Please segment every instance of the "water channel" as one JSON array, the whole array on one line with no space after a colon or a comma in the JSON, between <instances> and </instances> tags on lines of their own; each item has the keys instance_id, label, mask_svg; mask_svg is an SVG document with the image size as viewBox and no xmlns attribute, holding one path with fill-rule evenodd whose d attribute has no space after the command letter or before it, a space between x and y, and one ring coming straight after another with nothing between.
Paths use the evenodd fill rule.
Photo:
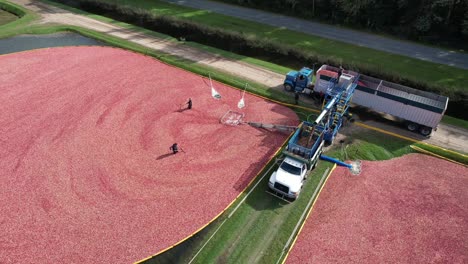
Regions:
<instances>
[{"instance_id":1,"label":"water channel","mask_svg":"<svg viewBox=\"0 0 468 264\"><path fill-rule=\"evenodd\" d=\"M109 46L104 43L91 38L85 37L81 35L74 33L54 33L56 34L38 35L21 35L10 38L0 39L0 54L4 54L28 50L51 47L70 46Z\"/></svg>"}]
</instances>

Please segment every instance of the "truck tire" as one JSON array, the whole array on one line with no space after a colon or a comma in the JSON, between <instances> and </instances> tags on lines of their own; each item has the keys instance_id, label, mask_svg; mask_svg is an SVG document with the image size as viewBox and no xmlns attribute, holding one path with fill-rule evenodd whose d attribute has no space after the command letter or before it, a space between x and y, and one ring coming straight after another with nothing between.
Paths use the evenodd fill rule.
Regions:
<instances>
[{"instance_id":1,"label":"truck tire","mask_svg":"<svg viewBox=\"0 0 468 264\"><path fill-rule=\"evenodd\" d=\"M419 130L420 134L424 135L425 136L429 136L431 134L432 130L432 128L424 126L421 126Z\"/></svg>"},{"instance_id":2,"label":"truck tire","mask_svg":"<svg viewBox=\"0 0 468 264\"><path fill-rule=\"evenodd\" d=\"M407 129L410 131L417 131L419 127L418 124L411 122L410 121L407 125Z\"/></svg>"},{"instance_id":3,"label":"truck tire","mask_svg":"<svg viewBox=\"0 0 468 264\"><path fill-rule=\"evenodd\" d=\"M293 87L289 84L284 84L284 90L290 92L294 91L293 90Z\"/></svg>"}]
</instances>

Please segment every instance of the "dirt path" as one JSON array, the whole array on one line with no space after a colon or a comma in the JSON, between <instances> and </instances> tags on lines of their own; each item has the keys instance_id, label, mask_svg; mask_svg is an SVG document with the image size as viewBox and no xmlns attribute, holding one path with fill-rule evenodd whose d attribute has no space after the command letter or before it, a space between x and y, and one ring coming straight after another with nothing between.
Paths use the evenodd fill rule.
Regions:
<instances>
[{"instance_id":1,"label":"dirt path","mask_svg":"<svg viewBox=\"0 0 468 264\"><path fill-rule=\"evenodd\" d=\"M29 0L15 0L14 2L36 12L42 16L41 23L57 23L78 26L90 29L124 39L141 45L149 48L176 55L222 71L242 77L248 80L264 84L273 89L281 89L284 76L267 70L262 68L241 62L224 58L178 43L163 40L147 35L102 22L49 5L40 2ZM438 129L429 139L423 138L416 134L408 132L402 128L392 125L385 125L370 120L362 122L396 133L418 140L423 140L428 143L468 153L468 131L466 130L440 124Z\"/></svg>"}]
</instances>

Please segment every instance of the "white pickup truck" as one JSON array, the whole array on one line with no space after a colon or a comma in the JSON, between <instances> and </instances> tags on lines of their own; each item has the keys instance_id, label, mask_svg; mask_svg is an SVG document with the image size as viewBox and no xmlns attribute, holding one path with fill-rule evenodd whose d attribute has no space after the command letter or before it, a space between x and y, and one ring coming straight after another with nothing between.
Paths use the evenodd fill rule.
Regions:
<instances>
[{"instance_id":1,"label":"white pickup truck","mask_svg":"<svg viewBox=\"0 0 468 264\"><path fill-rule=\"evenodd\" d=\"M268 184L270 189L291 199L296 199L298 198L303 185L304 180L307 178L308 171L307 164L289 157L286 157L281 164L276 172L273 173L270 178Z\"/></svg>"},{"instance_id":2,"label":"white pickup truck","mask_svg":"<svg viewBox=\"0 0 468 264\"><path fill-rule=\"evenodd\" d=\"M270 189L276 194L282 198L285 197L294 200L298 198L302 188L304 181L307 177L309 171L315 168L323 149L324 143L324 130L320 130L320 128L314 128L314 124L310 122L304 121L296 130L289 141L285 150L283 150L284 159L280 165L277 171L272 174L268 184Z\"/></svg>"}]
</instances>

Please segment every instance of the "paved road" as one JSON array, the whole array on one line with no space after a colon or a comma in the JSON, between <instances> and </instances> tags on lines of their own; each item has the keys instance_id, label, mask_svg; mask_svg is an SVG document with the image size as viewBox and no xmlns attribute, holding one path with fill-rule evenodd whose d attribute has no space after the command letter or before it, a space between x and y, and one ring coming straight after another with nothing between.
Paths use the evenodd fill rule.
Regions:
<instances>
[{"instance_id":1,"label":"paved road","mask_svg":"<svg viewBox=\"0 0 468 264\"><path fill-rule=\"evenodd\" d=\"M468 69L468 54L425 46L406 41L402 41L362 32L294 18L258 10L235 6L217 2L202 0L165 0L165 1L194 8L208 10L218 13L243 19L266 24L277 27L283 27L308 34L370 48L419 59L452 66L465 69Z\"/></svg>"},{"instance_id":2,"label":"paved road","mask_svg":"<svg viewBox=\"0 0 468 264\"><path fill-rule=\"evenodd\" d=\"M82 15L74 14L70 12L38 1L30 0L15 0L14 2L34 11L41 15L41 19L38 23L53 23L77 26L90 29L127 40L141 45L148 48L179 56L206 66L212 67L218 70L238 76L250 81L261 83L269 87L268 89L282 89L284 75L275 73L260 67L242 62L228 59L179 43L158 38L138 32L122 28L118 26L96 20ZM373 122L373 120L359 120L365 123L377 127L418 140L443 147L461 151L468 153L468 131L442 124L439 125L439 129L428 139L400 128L393 123L388 125L384 122ZM300 98L304 101L311 102L306 98Z\"/></svg>"}]
</instances>

